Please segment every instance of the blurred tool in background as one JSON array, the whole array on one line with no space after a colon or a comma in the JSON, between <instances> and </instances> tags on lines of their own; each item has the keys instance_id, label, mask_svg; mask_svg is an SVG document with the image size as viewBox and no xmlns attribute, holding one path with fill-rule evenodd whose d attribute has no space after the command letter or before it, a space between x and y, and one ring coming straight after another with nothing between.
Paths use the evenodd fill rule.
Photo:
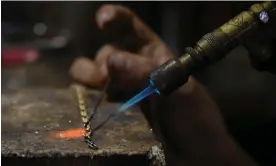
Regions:
<instances>
[{"instance_id":1,"label":"blurred tool in background","mask_svg":"<svg viewBox=\"0 0 276 166\"><path fill-rule=\"evenodd\" d=\"M34 62L39 58L39 54L35 49L24 47L19 47L17 48L4 48L1 53L2 55L2 67L6 67L16 65L20 65L26 63L30 63Z\"/></svg>"}]
</instances>

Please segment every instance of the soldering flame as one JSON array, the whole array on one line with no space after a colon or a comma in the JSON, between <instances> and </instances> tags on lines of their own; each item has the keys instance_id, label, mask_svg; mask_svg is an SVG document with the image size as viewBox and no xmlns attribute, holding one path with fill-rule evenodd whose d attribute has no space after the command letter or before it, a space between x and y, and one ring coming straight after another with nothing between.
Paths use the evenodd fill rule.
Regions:
<instances>
[{"instance_id":1,"label":"soldering flame","mask_svg":"<svg viewBox=\"0 0 276 166\"><path fill-rule=\"evenodd\" d=\"M50 135L52 138L59 139L64 139L68 140L73 139L77 139L83 137L85 134L85 129L83 128L75 128L71 129L62 131L58 131L50 133Z\"/></svg>"}]
</instances>

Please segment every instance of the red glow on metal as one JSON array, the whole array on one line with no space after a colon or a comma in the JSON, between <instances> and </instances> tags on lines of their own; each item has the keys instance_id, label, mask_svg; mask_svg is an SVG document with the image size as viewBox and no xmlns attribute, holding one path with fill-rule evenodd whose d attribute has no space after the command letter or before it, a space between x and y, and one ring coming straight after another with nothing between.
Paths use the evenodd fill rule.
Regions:
<instances>
[{"instance_id":1,"label":"red glow on metal","mask_svg":"<svg viewBox=\"0 0 276 166\"><path fill-rule=\"evenodd\" d=\"M83 128L75 128L71 129L63 131L55 132L51 133L51 136L57 139L77 139L83 137L85 133L85 129Z\"/></svg>"}]
</instances>

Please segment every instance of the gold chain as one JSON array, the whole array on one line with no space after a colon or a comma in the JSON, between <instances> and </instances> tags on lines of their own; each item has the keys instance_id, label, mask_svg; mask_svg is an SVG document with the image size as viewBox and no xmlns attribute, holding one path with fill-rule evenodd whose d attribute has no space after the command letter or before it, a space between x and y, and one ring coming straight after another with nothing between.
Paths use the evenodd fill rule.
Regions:
<instances>
[{"instance_id":1,"label":"gold chain","mask_svg":"<svg viewBox=\"0 0 276 166\"><path fill-rule=\"evenodd\" d=\"M81 86L77 86L76 88L76 92L78 103L79 108L82 121L84 125L85 132L84 136L85 142L87 142L89 147L93 149L97 149L97 147L95 143L93 142L92 137L91 125L89 121L88 123L87 105L87 103L85 99L85 90Z\"/></svg>"}]
</instances>

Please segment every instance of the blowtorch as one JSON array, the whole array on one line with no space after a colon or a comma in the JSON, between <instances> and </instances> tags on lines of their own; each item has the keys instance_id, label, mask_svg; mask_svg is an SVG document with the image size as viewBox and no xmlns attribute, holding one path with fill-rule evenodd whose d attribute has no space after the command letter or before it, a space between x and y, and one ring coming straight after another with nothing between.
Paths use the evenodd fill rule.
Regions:
<instances>
[{"instance_id":1,"label":"blowtorch","mask_svg":"<svg viewBox=\"0 0 276 166\"><path fill-rule=\"evenodd\" d=\"M257 56L255 56L255 59L259 59L261 66L266 66L266 70L270 69L272 73L275 73L276 58L270 50L266 52L266 47L262 47L261 51L256 51L256 47L249 43L252 37L262 32L266 32L266 28L275 25L275 12L276 14L275 2L263 2L251 6L249 10L242 12L238 15L210 33L205 34L196 44L194 47L186 47L186 53L178 58L172 59L163 64L150 74L149 79L150 85L119 108L118 112L122 112L152 94L168 95L175 90L187 82L190 75L197 69L217 62L233 49L242 44L256 54L258 52Z\"/></svg>"}]
</instances>

